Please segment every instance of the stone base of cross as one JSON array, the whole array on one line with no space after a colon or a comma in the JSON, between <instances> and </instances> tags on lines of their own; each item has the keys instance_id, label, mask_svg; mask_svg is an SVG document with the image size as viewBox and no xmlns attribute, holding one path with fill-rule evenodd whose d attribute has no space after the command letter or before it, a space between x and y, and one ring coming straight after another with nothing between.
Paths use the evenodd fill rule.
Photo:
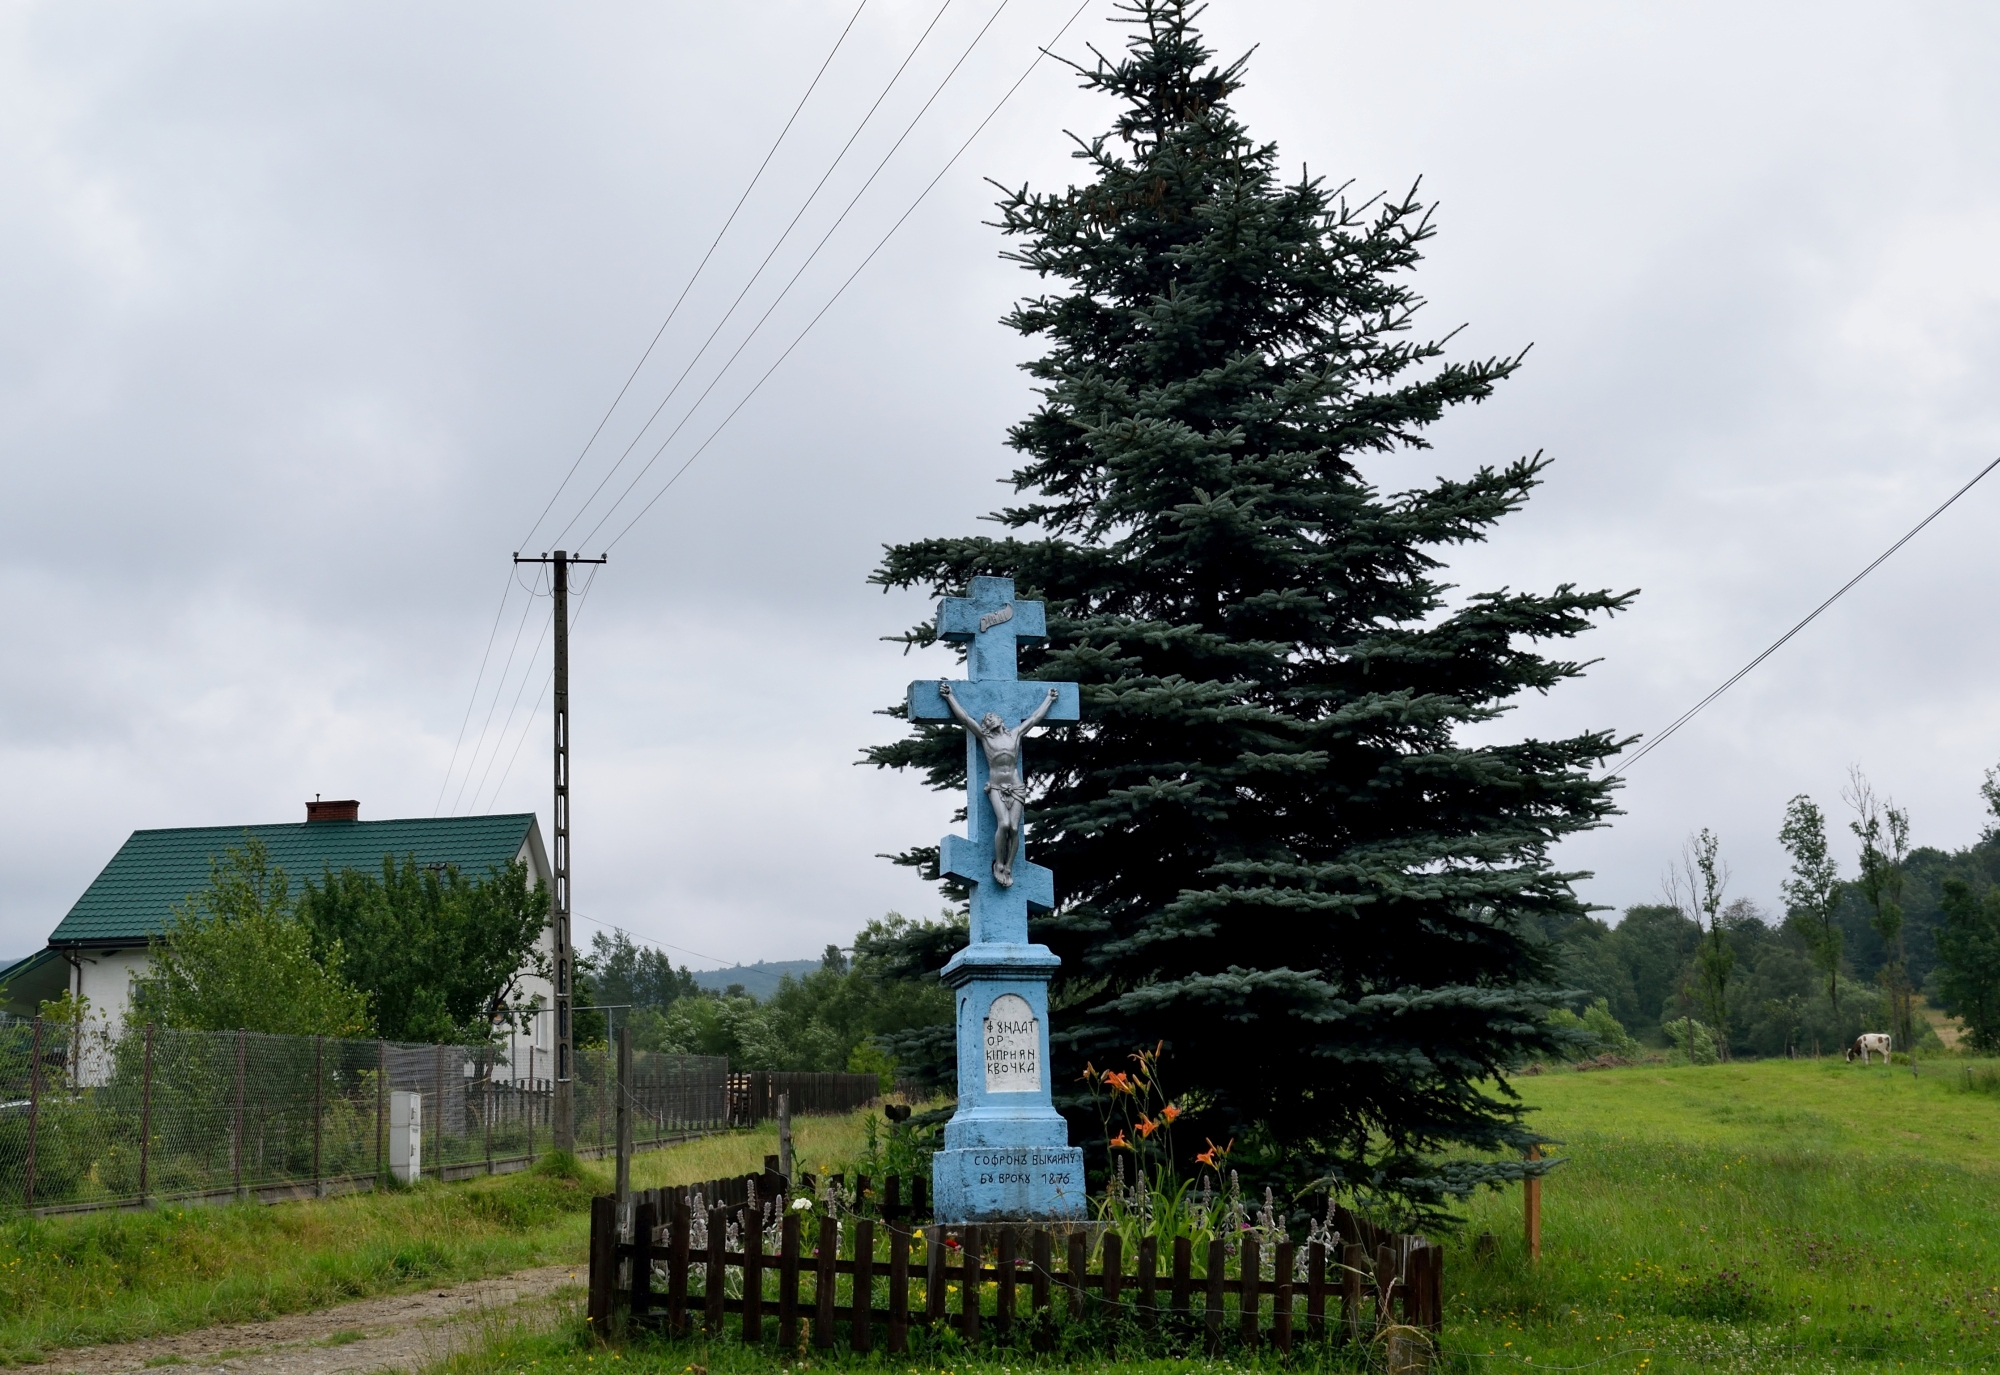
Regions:
<instances>
[{"instance_id":1,"label":"stone base of cross","mask_svg":"<svg viewBox=\"0 0 2000 1375\"><path fill-rule=\"evenodd\" d=\"M973 578L968 597L944 599L937 614L940 638L967 645L969 681L951 684L951 697L975 724L997 717L997 734L967 728L968 837L946 836L941 843L940 870L970 885L970 944L950 961L941 975L956 992L958 1105L933 1164L933 1214L939 1223L1071 1220L1087 1216L1082 1152L1068 1144L1067 1124L1053 1108L1049 1075L1047 985L1061 961L1044 946L1028 942L1028 915L1054 906L1053 873L1024 859L1017 841L1006 884L996 874L995 837L1001 827L992 793L994 766L1011 770L1014 787L1026 779L1016 732L1040 709L1047 721L1075 721L1080 714L1077 684L1017 681L1016 646L1046 638L1043 604L1016 600L1011 578ZM957 720L935 679L909 685L908 714L915 720Z\"/></svg>"}]
</instances>

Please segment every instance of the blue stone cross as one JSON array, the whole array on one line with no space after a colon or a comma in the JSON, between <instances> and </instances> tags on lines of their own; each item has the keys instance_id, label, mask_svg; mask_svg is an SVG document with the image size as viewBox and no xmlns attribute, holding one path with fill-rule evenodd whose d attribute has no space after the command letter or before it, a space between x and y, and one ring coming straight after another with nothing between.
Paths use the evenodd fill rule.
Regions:
<instances>
[{"instance_id":1,"label":"blue stone cross","mask_svg":"<svg viewBox=\"0 0 2000 1375\"><path fill-rule=\"evenodd\" d=\"M987 794L988 766L980 738L967 730L968 838L948 834L941 843L940 870L970 885L970 944L950 961L941 975L956 992L958 1105L933 1162L933 1211L939 1223L1081 1219L1086 1209L1081 1151L1068 1146L1066 1123L1052 1107L1048 1052L1047 983L1061 961L1045 947L1028 941L1028 914L1054 908L1053 872L1013 855L1010 885L995 880L994 836L999 826ZM975 577L966 597L943 599L937 621L940 638L967 645L969 681L952 684L952 696L974 721L992 712L1011 731L1046 705L1045 721L1077 721L1080 694L1075 683L1022 682L1017 679L1017 647L1047 638L1042 603L1016 600L1011 578ZM910 684L907 711L912 720L954 720L936 679Z\"/></svg>"}]
</instances>

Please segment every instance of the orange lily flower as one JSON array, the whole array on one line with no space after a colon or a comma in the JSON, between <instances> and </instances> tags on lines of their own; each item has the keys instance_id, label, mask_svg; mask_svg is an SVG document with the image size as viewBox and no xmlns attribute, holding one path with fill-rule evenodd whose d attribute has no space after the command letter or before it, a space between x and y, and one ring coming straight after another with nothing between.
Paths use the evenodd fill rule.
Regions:
<instances>
[{"instance_id":1,"label":"orange lily flower","mask_svg":"<svg viewBox=\"0 0 2000 1375\"><path fill-rule=\"evenodd\" d=\"M1114 1149L1131 1149L1130 1144L1122 1131L1108 1142L1108 1147Z\"/></svg>"},{"instance_id":2,"label":"orange lily flower","mask_svg":"<svg viewBox=\"0 0 2000 1375\"><path fill-rule=\"evenodd\" d=\"M1137 1129L1142 1137L1150 1138L1160 1127L1161 1123L1142 1114L1137 1123Z\"/></svg>"},{"instance_id":3,"label":"orange lily flower","mask_svg":"<svg viewBox=\"0 0 2000 1375\"><path fill-rule=\"evenodd\" d=\"M1175 1105L1169 1104L1162 1109L1162 1118L1167 1124L1171 1124L1181 1114L1181 1110Z\"/></svg>"},{"instance_id":4,"label":"orange lily flower","mask_svg":"<svg viewBox=\"0 0 2000 1375\"><path fill-rule=\"evenodd\" d=\"M1102 1074L1102 1082L1116 1092L1129 1094L1133 1091L1132 1087L1131 1076L1123 1072L1110 1071Z\"/></svg>"}]
</instances>

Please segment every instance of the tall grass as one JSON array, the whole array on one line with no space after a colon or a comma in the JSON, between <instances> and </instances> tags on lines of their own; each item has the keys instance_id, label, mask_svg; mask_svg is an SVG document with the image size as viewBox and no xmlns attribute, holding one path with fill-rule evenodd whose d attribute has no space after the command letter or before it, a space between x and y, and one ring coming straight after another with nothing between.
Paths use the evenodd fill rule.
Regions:
<instances>
[{"instance_id":1,"label":"tall grass","mask_svg":"<svg viewBox=\"0 0 2000 1375\"><path fill-rule=\"evenodd\" d=\"M588 1233L588 1198L610 1187L611 1163L571 1160L519 1174L277 1205L201 1206L0 1219L0 1363L27 1362L46 1349L129 1339L307 1310L409 1287L473 1279L543 1264L583 1263ZM634 1157L634 1186L642 1188L740 1174L759 1169L777 1147L775 1126L716 1135ZM846 1168L862 1149L864 1113L798 1120L794 1143L802 1168Z\"/></svg>"}]
</instances>

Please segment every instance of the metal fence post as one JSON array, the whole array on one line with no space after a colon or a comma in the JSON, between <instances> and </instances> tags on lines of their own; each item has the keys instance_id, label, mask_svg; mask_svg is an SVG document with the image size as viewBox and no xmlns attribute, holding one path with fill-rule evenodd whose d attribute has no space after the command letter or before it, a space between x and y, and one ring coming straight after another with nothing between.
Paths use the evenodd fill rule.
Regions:
<instances>
[{"instance_id":1,"label":"metal fence post","mask_svg":"<svg viewBox=\"0 0 2000 1375\"><path fill-rule=\"evenodd\" d=\"M244 1198L243 1169L245 1113L245 1070L247 1039L247 1030L239 1028L237 1040L235 1109L233 1155L233 1183L238 1201Z\"/></svg>"},{"instance_id":2,"label":"metal fence post","mask_svg":"<svg viewBox=\"0 0 2000 1375\"><path fill-rule=\"evenodd\" d=\"M155 1027L149 1022L144 1027L141 1130L138 1193L139 1201L143 1203L149 1195L149 1176L154 1039Z\"/></svg>"},{"instance_id":3,"label":"metal fence post","mask_svg":"<svg viewBox=\"0 0 2000 1375\"><path fill-rule=\"evenodd\" d=\"M539 1092L535 1088L535 1047L531 1039L529 1049L529 1068L527 1112L527 1158L532 1161L535 1154L535 1130Z\"/></svg>"},{"instance_id":4,"label":"metal fence post","mask_svg":"<svg viewBox=\"0 0 2000 1375\"><path fill-rule=\"evenodd\" d=\"M481 1052L481 1063L485 1070L483 1088L484 1110L483 1120L486 1169L488 1175L493 1174L492 1128L493 1130L495 1049L490 1042Z\"/></svg>"},{"instance_id":5,"label":"metal fence post","mask_svg":"<svg viewBox=\"0 0 2000 1375\"><path fill-rule=\"evenodd\" d=\"M433 1132L433 1150L437 1163L437 1178L442 1183L445 1177L442 1148L444 1105L444 1072L445 1052L442 1044L435 1047L434 1096L437 1122Z\"/></svg>"},{"instance_id":6,"label":"metal fence post","mask_svg":"<svg viewBox=\"0 0 2000 1375\"><path fill-rule=\"evenodd\" d=\"M24 1206L32 1210L34 1204L37 1157L38 1124L42 1079L43 1019L37 1015L32 1022L31 1057L30 1074L31 1080L24 1183Z\"/></svg>"},{"instance_id":7,"label":"metal fence post","mask_svg":"<svg viewBox=\"0 0 2000 1375\"><path fill-rule=\"evenodd\" d=\"M378 1180L382 1178L384 1171L385 1122L387 1069L386 1041L378 1039L376 1111L375 1173Z\"/></svg>"},{"instance_id":8,"label":"metal fence post","mask_svg":"<svg viewBox=\"0 0 2000 1375\"><path fill-rule=\"evenodd\" d=\"M616 1051L615 1124L616 1155L614 1185L617 1224L622 1229L625 1224L630 1192L630 1167L632 1151L631 1108L630 1101L632 1066L631 1029L628 1025L619 1029Z\"/></svg>"},{"instance_id":9,"label":"metal fence post","mask_svg":"<svg viewBox=\"0 0 2000 1375\"><path fill-rule=\"evenodd\" d=\"M315 1069L313 1115L313 1165L314 1197L324 1197L322 1178L323 1071L323 1035L315 1035Z\"/></svg>"}]
</instances>

